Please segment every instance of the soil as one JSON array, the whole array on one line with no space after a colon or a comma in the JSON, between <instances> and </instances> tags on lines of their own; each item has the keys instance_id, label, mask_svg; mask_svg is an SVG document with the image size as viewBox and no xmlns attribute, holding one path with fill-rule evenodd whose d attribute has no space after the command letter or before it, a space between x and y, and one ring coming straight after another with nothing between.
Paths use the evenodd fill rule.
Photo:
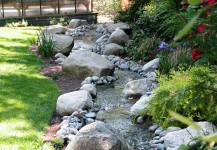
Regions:
<instances>
[{"instance_id":1,"label":"soil","mask_svg":"<svg viewBox=\"0 0 217 150\"><path fill-rule=\"evenodd\" d=\"M35 45L30 46L30 51L35 54L40 58L41 58L45 65L39 69L39 72L45 76L54 80L55 84L56 83L60 90L60 94L63 94L78 90L80 87L81 83L84 79L79 78L75 78L71 77L68 75L63 73L62 70L62 66L58 64L56 64L54 60L55 60L54 57L43 57L38 53L37 48L38 47L37 44L33 44ZM60 126L61 121L61 116L57 115L55 111L55 109L50 120L49 124L49 128L45 131L44 138L44 142L51 142L52 144L52 139L53 139Z\"/></svg>"}]
</instances>

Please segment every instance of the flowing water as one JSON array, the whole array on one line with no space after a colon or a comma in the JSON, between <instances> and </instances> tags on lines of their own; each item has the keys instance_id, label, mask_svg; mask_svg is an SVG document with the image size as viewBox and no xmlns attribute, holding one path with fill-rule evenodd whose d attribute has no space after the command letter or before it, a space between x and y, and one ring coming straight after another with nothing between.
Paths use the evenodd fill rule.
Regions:
<instances>
[{"instance_id":1,"label":"flowing water","mask_svg":"<svg viewBox=\"0 0 217 150\"><path fill-rule=\"evenodd\" d=\"M130 109L136 101L125 99L125 98L122 92L123 89L127 83L127 82L141 78L138 74L133 72L127 71L123 71L116 69L116 71L115 72L119 79L110 85L105 85L97 86L97 97L96 104L100 109L100 110L97 115L97 118L103 118L105 123L109 125L118 132L120 132L123 136L123 137L130 145L134 150L149 150L150 148L148 145L149 142L147 142L150 138L150 134L148 131L148 125L146 124L140 124L140 125L132 123L132 121L130 117ZM93 44L91 38L93 34L94 36L94 31L93 33L89 35L84 37L80 40L76 40L75 43L75 47L78 49L89 49L92 45Z\"/></svg>"},{"instance_id":2,"label":"flowing water","mask_svg":"<svg viewBox=\"0 0 217 150\"><path fill-rule=\"evenodd\" d=\"M147 142L150 137L150 133L148 131L148 125L144 124L140 124L140 125L132 123L130 116L130 110L131 106L135 103L135 101L126 99L125 98L122 92L123 89L127 82L141 78L137 73L126 71L116 70L115 72L118 77L119 77L117 81L110 85L106 85L100 86L97 87L97 96L96 105L98 105L101 109L101 111L97 114L98 118L105 118L104 122L109 125L122 134L124 138L133 148L133 149L138 150L151 149L147 146Z\"/></svg>"}]
</instances>

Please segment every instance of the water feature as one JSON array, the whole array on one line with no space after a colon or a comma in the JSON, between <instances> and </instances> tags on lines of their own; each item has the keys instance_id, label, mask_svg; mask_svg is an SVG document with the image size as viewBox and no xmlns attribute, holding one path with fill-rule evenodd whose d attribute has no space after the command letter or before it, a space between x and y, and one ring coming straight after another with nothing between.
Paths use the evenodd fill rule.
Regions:
<instances>
[{"instance_id":1,"label":"water feature","mask_svg":"<svg viewBox=\"0 0 217 150\"><path fill-rule=\"evenodd\" d=\"M140 125L132 123L130 116L130 109L134 102L136 101L125 99L122 92L122 91L127 82L141 78L137 73L126 71L116 70L115 73L120 78L111 85L108 85L98 86L97 89L98 94L97 95L96 105L98 105L99 106L101 111L96 115L100 119L104 119L105 124L106 123L122 134L123 136L133 148L133 149L138 150L150 149L150 147L146 146L149 144L146 141L150 138L150 134L148 131L148 125L146 124L140 124Z\"/></svg>"}]
</instances>

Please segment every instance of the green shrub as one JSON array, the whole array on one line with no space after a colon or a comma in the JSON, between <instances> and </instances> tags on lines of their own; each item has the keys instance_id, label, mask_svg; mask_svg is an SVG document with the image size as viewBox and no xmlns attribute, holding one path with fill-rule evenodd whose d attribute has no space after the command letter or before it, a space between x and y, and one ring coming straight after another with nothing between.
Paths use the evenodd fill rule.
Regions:
<instances>
[{"instance_id":1,"label":"green shrub","mask_svg":"<svg viewBox=\"0 0 217 150\"><path fill-rule=\"evenodd\" d=\"M28 22L26 20L22 19L22 21L12 22L14 21L10 22L9 20L5 21L8 23L6 23L6 27L27 27L28 26Z\"/></svg>"},{"instance_id":2,"label":"green shrub","mask_svg":"<svg viewBox=\"0 0 217 150\"><path fill-rule=\"evenodd\" d=\"M154 58L155 58L156 53L155 48L156 50L157 45L159 45L160 41L155 35L149 37L141 31L137 31L134 35L133 37L128 43L125 48L126 51L132 54L132 59L137 60L144 60L148 61Z\"/></svg>"},{"instance_id":3,"label":"green shrub","mask_svg":"<svg viewBox=\"0 0 217 150\"><path fill-rule=\"evenodd\" d=\"M94 12L96 12L102 15L113 15L117 13L117 12L121 10L121 1L119 0L106 0L100 1L102 0L95 0L95 5L93 7Z\"/></svg>"},{"instance_id":4,"label":"green shrub","mask_svg":"<svg viewBox=\"0 0 217 150\"><path fill-rule=\"evenodd\" d=\"M52 56L54 54L53 50L55 46L55 44L53 40L53 35L41 30L38 33L38 40L39 44L38 48L39 54L40 54L45 57Z\"/></svg>"},{"instance_id":5,"label":"green shrub","mask_svg":"<svg viewBox=\"0 0 217 150\"><path fill-rule=\"evenodd\" d=\"M174 71L174 70L170 72L170 76L160 76L158 80L160 88L156 91L156 95L150 100L149 107L143 111L143 114L147 114L151 115L154 121L165 127L172 125L181 125L177 121L172 122L169 115L168 110L171 110L183 115L195 121L207 120L217 124L217 104L216 106L217 100L217 66L211 68L199 66L197 67L193 67L185 71Z\"/></svg>"}]
</instances>

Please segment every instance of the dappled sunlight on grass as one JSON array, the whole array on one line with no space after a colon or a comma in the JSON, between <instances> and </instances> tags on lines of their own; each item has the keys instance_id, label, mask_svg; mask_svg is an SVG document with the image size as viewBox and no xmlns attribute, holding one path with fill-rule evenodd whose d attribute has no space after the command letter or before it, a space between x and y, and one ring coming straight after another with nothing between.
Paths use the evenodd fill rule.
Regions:
<instances>
[{"instance_id":1,"label":"dappled sunlight on grass","mask_svg":"<svg viewBox=\"0 0 217 150\"><path fill-rule=\"evenodd\" d=\"M41 149L42 143L43 143L42 138L44 131L48 125L50 118L55 107L56 100L59 94L59 90L53 81L41 75L38 70L43 64L41 60L33 54L29 52L28 47L30 42L28 39L36 38L36 31L34 26L33 28L0 28L0 98L0 149L5 146L8 146L10 149L14 147L18 149Z\"/></svg>"}]
</instances>

